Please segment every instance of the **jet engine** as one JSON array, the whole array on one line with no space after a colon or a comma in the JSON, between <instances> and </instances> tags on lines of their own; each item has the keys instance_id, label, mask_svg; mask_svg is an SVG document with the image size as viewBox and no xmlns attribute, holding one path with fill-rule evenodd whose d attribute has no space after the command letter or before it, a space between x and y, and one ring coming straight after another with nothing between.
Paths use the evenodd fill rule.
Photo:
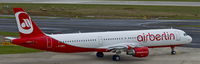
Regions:
<instances>
[{"instance_id":1,"label":"jet engine","mask_svg":"<svg viewBox=\"0 0 200 64\"><path fill-rule=\"evenodd\" d=\"M148 47L137 47L135 48L134 48L127 50L127 55L131 55L135 57L144 57L148 56L149 52L149 51Z\"/></svg>"}]
</instances>

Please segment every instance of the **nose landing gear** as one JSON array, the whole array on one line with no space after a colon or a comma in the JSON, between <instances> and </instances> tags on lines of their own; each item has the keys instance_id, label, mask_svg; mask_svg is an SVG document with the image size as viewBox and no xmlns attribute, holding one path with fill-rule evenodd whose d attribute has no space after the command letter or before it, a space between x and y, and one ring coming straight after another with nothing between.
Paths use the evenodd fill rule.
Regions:
<instances>
[{"instance_id":1,"label":"nose landing gear","mask_svg":"<svg viewBox=\"0 0 200 64\"><path fill-rule=\"evenodd\" d=\"M171 55L175 55L176 53L175 49L174 51L175 46L171 46Z\"/></svg>"}]
</instances>

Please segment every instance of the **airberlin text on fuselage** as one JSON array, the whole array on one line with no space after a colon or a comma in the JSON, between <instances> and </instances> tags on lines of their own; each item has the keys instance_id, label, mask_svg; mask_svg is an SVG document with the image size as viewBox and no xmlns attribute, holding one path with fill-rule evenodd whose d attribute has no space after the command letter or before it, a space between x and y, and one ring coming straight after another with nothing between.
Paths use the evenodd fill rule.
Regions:
<instances>
[{"instance_id":1,"label":"airberlin text on fuselage","mask_svg":"<svg viewBox=\"0 0 200 64\"><path fill-rule=\"evenodd\" d=\"M163 32L162 34L157 34L145 33L141 34L143 35L139 35L137 36L137 40L138 42L147 41L155 41L168 40L175 40L175 36L174 33Z\"/></svg>"}]
</instances>

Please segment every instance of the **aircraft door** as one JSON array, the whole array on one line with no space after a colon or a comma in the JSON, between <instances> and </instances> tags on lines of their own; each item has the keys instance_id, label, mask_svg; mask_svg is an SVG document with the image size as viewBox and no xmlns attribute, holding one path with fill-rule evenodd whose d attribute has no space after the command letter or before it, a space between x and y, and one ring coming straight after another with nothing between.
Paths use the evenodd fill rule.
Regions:
<instances>
[{"instance_id":1,"label":"aircraft door","mask_svg":"<svg viewBox=\"0 0 200 64\"><path fill-rule=\"evenodd\" d=\"M98 39L98 46L103 46L103 41L102 36L99 36Z\"/></svg>"},{"instance_id":2,"label":"aircraft door","mask_svg":"<svg viewBox=\"0 0 200 64\"><path fill-rule=\"evenodd\" d=\"M46 38L47 42L47 48L52 48L53 44L52 43L52 39L50 38Z\"/></svg>"},{"instance_id":3,"label":"aircraft door","mask_svg":"<svg viewBox=\"0 0 200 64\"><path fill-rule=\"evenodd\" d=\"M175 32L176 34L175 39L176 37L176 41L180 41L181 37L179 32Z\"/></svg>"}]
</instances>

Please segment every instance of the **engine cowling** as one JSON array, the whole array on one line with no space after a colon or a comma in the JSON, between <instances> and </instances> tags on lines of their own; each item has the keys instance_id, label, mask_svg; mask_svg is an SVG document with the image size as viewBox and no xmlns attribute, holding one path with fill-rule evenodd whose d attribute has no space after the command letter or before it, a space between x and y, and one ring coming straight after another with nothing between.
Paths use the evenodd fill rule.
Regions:
<instances>
[{"instance_id":1,"label":"engine cowling","mask_svg":"<svg viewBox=\"0 0 200 64\"><path fill-rule=\"evenodd\" d=\"M138 47L131 49L127 51L127 55L131 55L135 57L147 57L149 55L149 51L148 47Z\"/></svg>"}]
</instances>

